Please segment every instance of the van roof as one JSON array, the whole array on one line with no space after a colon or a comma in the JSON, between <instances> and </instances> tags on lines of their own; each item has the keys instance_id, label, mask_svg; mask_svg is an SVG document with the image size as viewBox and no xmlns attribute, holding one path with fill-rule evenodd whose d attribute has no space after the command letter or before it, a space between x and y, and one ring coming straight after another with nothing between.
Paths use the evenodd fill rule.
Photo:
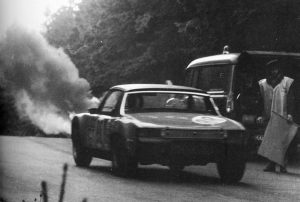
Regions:
<instances>
[{"instance_id":1,"label":"van roof","mask_svg":"<svg viewBox=\"0 0 300 202\"><path fill-rule=\"evenodd\" d=\"M238 57L241 55L237 53L232 53L230 54L224 54L216 55L205 57L199 58L193 61L189 64L187 68L190 68L198 66L202 66L217 65L232 64L236 64L238 61Z\"/></svg>"},{"instance_id":2,"label":"van roof","mask_svg":"<svg viewBox=\"0 0 300 202\"><path fill-rule=\"evenodd\" d=\"M261 51L244 51L240 53L220 54L206 57L202 57L194 60L187 66L187 69L195 67L197 67L215 65L237 64L241 55L251 55L249 56L264 58L269 59L281 57L290 57L296 59L300 59L300 53L282 52Z\"/></svg>"}]
</instances>

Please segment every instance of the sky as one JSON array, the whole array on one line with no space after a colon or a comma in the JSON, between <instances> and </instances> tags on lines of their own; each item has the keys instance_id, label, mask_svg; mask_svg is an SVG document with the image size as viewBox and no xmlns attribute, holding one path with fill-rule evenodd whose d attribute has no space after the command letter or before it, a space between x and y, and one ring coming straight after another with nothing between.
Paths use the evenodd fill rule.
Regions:
<instances>
[{"instance_id":1,"label":"sky","mask_svg":"<svg viewBox=\"0 0 300 202\"><path fill-rule=\"evenodd\" d=\"M47 18L46 14L52 14L56 12L61 7L69 5L72 1L76 3L80 2L80 0L0 0L0 7L2 13L0 17L5 20L5 23L17 22L23 26L36 30L40 31L44 28L43 24L46 22Z\"/></svg>"}]
</instances>

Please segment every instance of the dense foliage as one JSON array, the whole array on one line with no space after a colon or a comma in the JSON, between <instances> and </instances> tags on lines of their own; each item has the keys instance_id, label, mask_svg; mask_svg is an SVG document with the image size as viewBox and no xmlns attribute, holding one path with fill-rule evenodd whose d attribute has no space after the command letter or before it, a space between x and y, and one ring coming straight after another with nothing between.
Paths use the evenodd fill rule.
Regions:
<instances>
[{"instance_id":1,"label":"dense foliage","mask_svg":"<svg viewBox=\"0 0 300 202\"><path fill-rule=\"evenodd\" d=\"M194 58L206 55L220 53L224 45L229 44L233 51L250 50L269 50L299 52L300 48L300 22L298 16L300 5L296 0L268 0L264 1L254 0L229 0L225 1L219 0L154 0L150 1L144 0L82 0L76 9L72 8L65 8L61 10L52 17L52 21L48 24L48 31L46 35L52 44L63 47L69 54L81 73L91 84L94 93L98 94L103 90L112 85L124 83L141 82L163 82L168 79L180 84L183 80L185 66Z\"/></svg>"}]
</instances>

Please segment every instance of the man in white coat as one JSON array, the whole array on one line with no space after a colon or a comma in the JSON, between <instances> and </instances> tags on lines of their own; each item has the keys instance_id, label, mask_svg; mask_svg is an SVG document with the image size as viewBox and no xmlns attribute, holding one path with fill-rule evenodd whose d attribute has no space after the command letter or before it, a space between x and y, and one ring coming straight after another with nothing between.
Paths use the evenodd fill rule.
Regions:
<instances>
[{"instance_id":1,"label":"man in white coat","mask_svg":"<svg viewBox=\"0 0 300 202\"><path fill-rule=\"evenodd\" d=\"M290 87L293 83L293 79L288 77L284 76L281 68L281 63L277 60L273 60L267 63L267 78L260 80L259 83L261 93L263 100L264 105L264 109L262 117L258 117L257 121L261 123L269 121L272 113L270 112L274 112L284 117L288 120L292 121L292 116L287 110L287 97ZM270 161L264 171L269 172L275 172L276 164L277 163ZM287 172L285 165L280 165L280 172L285 173Z\"/></svg>"}]
</instances>

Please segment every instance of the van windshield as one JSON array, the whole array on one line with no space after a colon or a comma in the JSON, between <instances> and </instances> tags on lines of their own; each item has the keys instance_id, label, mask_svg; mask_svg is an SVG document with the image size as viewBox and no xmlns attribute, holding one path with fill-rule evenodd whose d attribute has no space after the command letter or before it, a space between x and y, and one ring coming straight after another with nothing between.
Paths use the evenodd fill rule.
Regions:
<instances>
[{"instance_id":1,"label":"van windshield","mask_svg":"<svg viewBox=\"0 0 300 202\"><path fill-rule=\"evenodd\" d=\"M233 73L233 65L220 65L218 66L197 67L190 69L187 73L187 85L201 89L210 92L214 93L215 92L219 92L228 93L230 89L232 81Z\"/></svg>"}]
</instances>

